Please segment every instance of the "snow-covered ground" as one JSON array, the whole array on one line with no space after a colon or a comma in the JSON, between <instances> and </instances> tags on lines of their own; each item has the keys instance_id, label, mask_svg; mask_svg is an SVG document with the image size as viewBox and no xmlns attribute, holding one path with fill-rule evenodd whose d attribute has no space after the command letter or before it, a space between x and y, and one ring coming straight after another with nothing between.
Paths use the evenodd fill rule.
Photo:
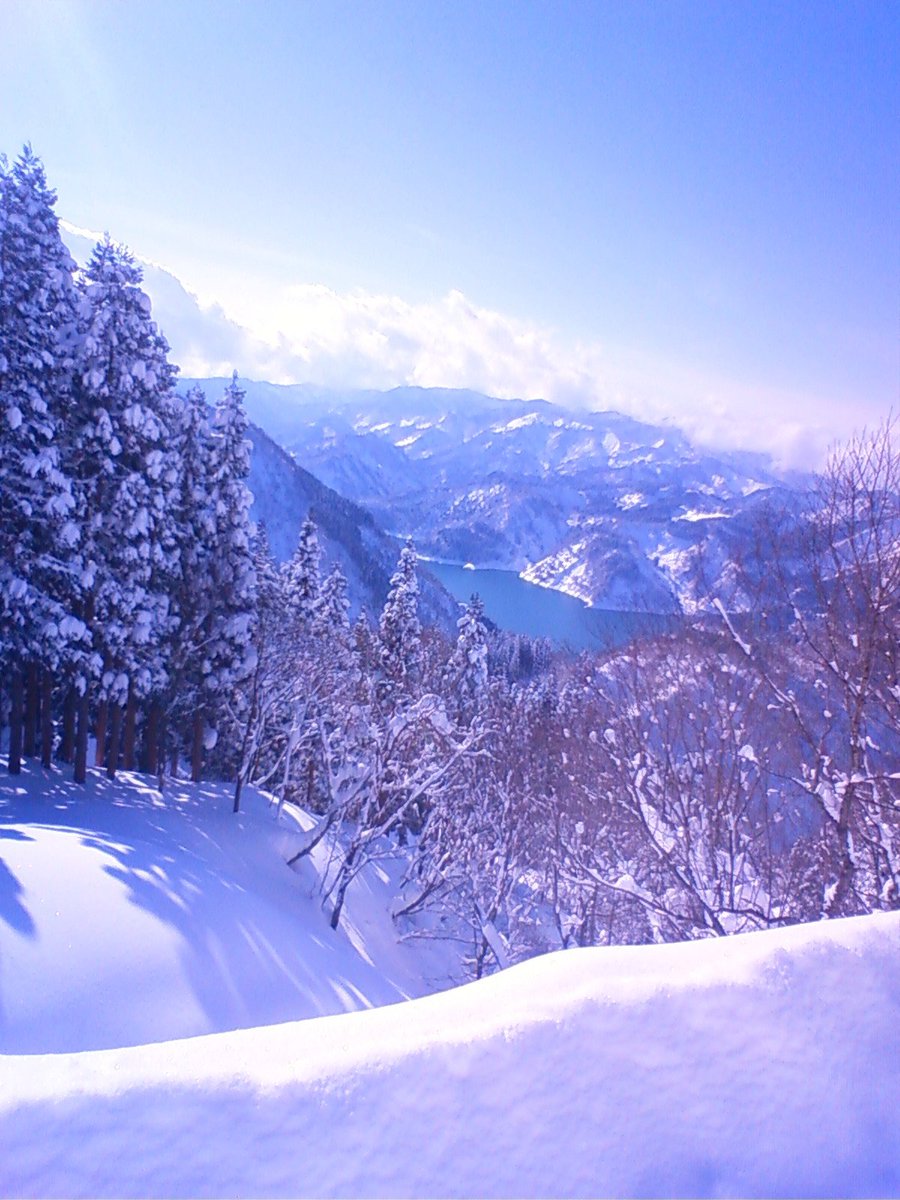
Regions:
<instances>
[{"instance_id":1,"label":"snow-covered ground","mask_svg":"<svg viewBox=\"0 0 900 1200\"><path fill-rule=\"evenodd\" d=\"M398 944L388 910L391 892L385 866L372 865L351 890L339 932L331 931L322 908L318 874L307 859L292 872L284 863L302 841L301 817L289 806L278 819L267 798L248 788L236 817L229 786L167 782L162 796L149 778L123 773L115 783L93 772L85 789L75 787L57 771L32 770L16 780L0 777L0 1051L31 1054L103 1049L243 1028L391 1003L448 985L449 951L433 943ZM324 872L325 846L315 856Z\"/></svg>"},{"instance_id":2,"label":"snow-covered ground","mask_svg":"<svg viewBox=\"0 0 900 1200\"><path fill-rule=\"evenodd\" d=\"M233 819L224 789L178 787L162 798L137 776L114 785L95 778L83 800L57 774L0 783L0 1126L0 1195L879 1195L900 1193L900 915L882 915L685 945L569 951L530 961L481 982L400 1003L387 1003L434 989L452 957L435 946L396 945L386 911L388 888L374 873L348 896L348 931L332 933L318 905L312 865L295 877L280 861L299 838L290 818L276 825L262 798L251 794L247 813Z\"/></svg>"}]
</instances>

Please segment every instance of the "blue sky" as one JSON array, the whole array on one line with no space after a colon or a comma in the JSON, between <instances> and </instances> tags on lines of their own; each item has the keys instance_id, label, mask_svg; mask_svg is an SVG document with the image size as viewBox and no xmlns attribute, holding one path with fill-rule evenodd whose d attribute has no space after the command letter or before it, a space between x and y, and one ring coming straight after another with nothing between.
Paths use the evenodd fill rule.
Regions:
<instances>
[{"instance_id":1,"label":"blue sky","mask_svg":"<svg viewBox=\"0 0 900 1200\"><path fill-rule=\"evenodd\" d=\"M59 215L89 230L108 230L268 343L289 348L271 373L340 382L353 383L425 382L550 396L679 420L702 437L783 448L786 459L815 455L827 439L878 418L897 403L900 375L900 5L893 2L695 3L363 2L282 3L2 0L0 37L11 46L0 81L0 148L11 154L31 139L59 193ZM260 362L234 363L252 377Z\"/></svg>"}]
</instances>

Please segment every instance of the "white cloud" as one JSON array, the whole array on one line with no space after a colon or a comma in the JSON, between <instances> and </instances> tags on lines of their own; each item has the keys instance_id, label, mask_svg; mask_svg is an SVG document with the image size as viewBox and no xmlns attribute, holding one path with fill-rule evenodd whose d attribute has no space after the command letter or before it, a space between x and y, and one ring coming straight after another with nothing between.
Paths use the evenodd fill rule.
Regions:
<instances>
[{"instance_id":1,"label":"white cloud","mask_svg":"<svg viewBox=\"0 0 900 1200\"><path fill-rule=\"evenodd\" d=\"M566 339L558 331L475 305L458 290L430 302L411 303L395 296L357 291L341 294L321 285L301 284L279 289L246 279L220 304L203 304L170 271L141 259L156 316L185 375L222 375L236 367L245 377L279 383L307 382L329 387L388 388L402 384L470 389L502 397L543 398L573 407L613 408L651 422L672 422L709 446L768 450L786 466L818 465L831 442L849 436L862 422L877 423L883 414L821 397L719 377L634 350ZM88 231L70 230L68 239L77 257L83 257L84 244L74 245Z\"/></svg>"},{"instance_id":2,"label":"white cloud","mask_svg":"<svg viewBox=\"0 0 900 1200\"><path fill-rule=\"evenodd\" d=\"M393 387L400 384L466 388L504 397L543 398L573 407L614 408L648 421L675 423L698 441L724 448L749 448L769 451L786 466L810 466L821 462L831 442L849 435L862 420L878 421L879 413L864 413L852 406L825 402L818 396L723 378L646 354L593 342L570 341L554 330L475 305L457 290L429 303L412 304L397 297L360 292L338 293L320 285L297 285L276 293L248 291L228 305L237 323L255 330L267 350L259 366L273 382L310 382L325 386Z\"/></svg>"}]
</instances>

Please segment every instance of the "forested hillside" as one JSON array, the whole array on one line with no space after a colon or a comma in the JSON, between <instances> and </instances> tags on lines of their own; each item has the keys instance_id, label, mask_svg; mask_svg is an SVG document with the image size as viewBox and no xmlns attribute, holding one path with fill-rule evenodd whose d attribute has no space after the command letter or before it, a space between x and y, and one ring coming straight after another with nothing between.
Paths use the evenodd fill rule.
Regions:
<instances>
[{"instance_id":1,"label":"forested hillside","mask_svg":"<svg viewBox=\"0 0 900 1200\"><path fill-rule=\"evenodd\" d=\"M727 562L715 563L716 594L692 622L609 655L565 656L542 643L489 630L476 597L461 614L455 639L422 621L414 546L402 548L381 610L350 619L345 572L322 569L319 526L307 518L290 561L277 567L264 525L250 521L248 429L237 375L209 405L197 389L178 395L175 374L130 254L107 237L79 272L60 241L52 194L39 161L28 150L0 171L0 643L4 744L12 775L31 757L84 781L90 759L113 776L120 767L233 780L235 810L249 781L316 817L294 863L326 841L330 848L329 919L337 927L347 891L364 865L399 846L408 864L393 907L399 933L415 915L433 935L464 938L474 975L551 947L689 939L900 906L900 461L891 425L840 450L790 522L763 506Z\"/></svg>"}]
</instances>

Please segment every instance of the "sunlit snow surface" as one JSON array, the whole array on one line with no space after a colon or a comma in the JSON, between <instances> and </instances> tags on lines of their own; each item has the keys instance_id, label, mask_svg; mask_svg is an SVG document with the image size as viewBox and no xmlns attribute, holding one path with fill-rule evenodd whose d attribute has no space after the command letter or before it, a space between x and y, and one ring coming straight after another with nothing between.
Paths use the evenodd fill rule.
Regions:
<instances>
[{"instance_id":1,"label":"sunlit snow surface","mask_svg":"<svg viewBox=\"0 0 900 1200\"><path fill-rule=\"evenodd\" d=\"M303 837L295 810L286 811L278 824L267 800L248 789L235 817L228 786L167 783L163 798L147 778L127 775L114 784L93 772L84 792L53 774L36 771L15 782L0 776L0 1052L32 1053L103 1049L322 1015L397 1001L447 984L445 968L397 944L386 908L390 894L372 869L359 881L340 932L330 930L316 891L317 877L309 861L295 873L284 865Z\"/></svg>"},{"instance_id":2,"label":"sunlit snow surface","mask_svg":"<svg viewBox=\"0 0 900 1200\"><path fill-rule=\"evenodd\" d=\"M167 1020L223 1020L212 997L218 988L261 1027L84 1053L8 1054L0 1063L0 1193L7 1195L885 1195L900 1191L900 916L891 914L678 946L569 951L530 961L483 982L385 1007L277 1024L281 993L335 996L351 983L360 993L349 1006L394 998L413 987L412 965L386 935L385 892L369 884L355 898L353 938L332 934L305 898L310 884L288 874L284 889L263 804L229 825L225 794L205 788L204 809L188 792L164 813L153 792L127 783L82 803L76 831L69 790L51 784L43 823L23 823L38 798L16 798L3 780L0 982L6 1049L18 1038L84 1045L86 1012L93 1001L101 1028L112 1010L139 1002L125 970L129 965L151 994L130 1027L162 1030ZM300 966L295 946L310 954L317 937L325 947L317 961ZM43 1012L28 1025L19 1009L24 996ZM268 912L272 903L287 908L283 925ZM169 894L172 907L159 910L156 892ZM28 962L27 989L15 983Z\"/></svg>"}]
</instances>

